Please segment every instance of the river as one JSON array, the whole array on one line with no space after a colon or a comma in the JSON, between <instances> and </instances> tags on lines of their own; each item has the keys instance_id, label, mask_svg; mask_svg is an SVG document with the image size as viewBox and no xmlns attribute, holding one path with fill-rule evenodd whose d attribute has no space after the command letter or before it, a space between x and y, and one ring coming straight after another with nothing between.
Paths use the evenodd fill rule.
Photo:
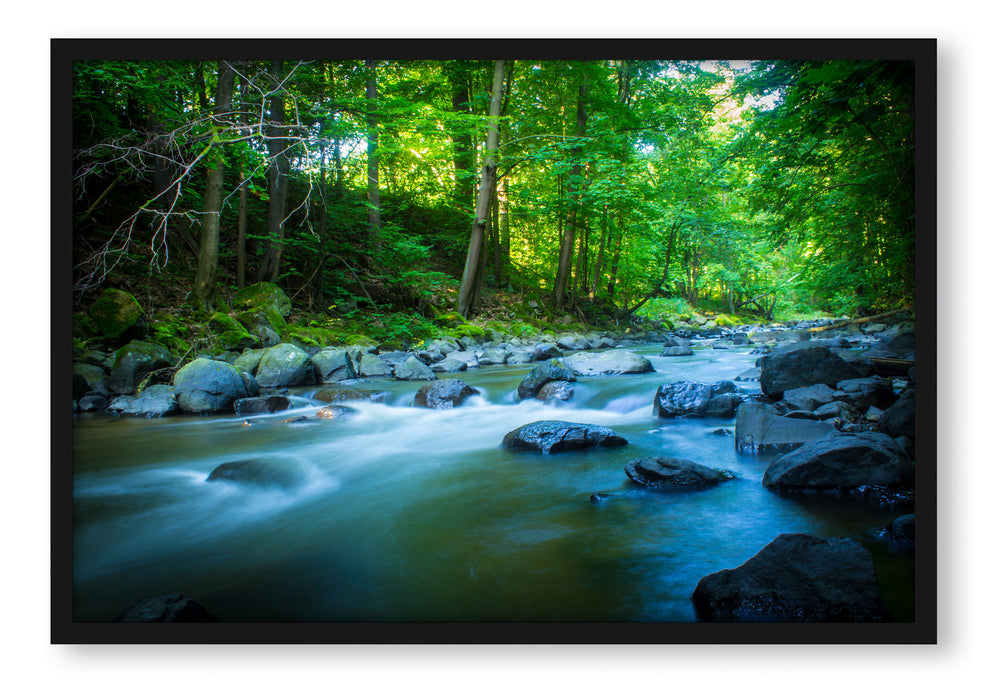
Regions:
<instances>
[{"instance_id":1,"label":"river","mask_svg":"<svg viewBox=\"0 0 990 700\"><path fill-rule=\"evenodd\" d=\"M656 387L670 381L732 379L755 364L747 349L699 349L690 357L660 357L662 347L634 347L653 362L656 374L580 378L573 399L558 406L514 399L514 390L531 365L485 367L453 375L482 391L463 407L439 412L410 406L419 383L376 381L360 386L392 392L386 403L349 403L356 412L336 422L314 419L318 404L306 397L318 387L293 388L290 411L245 419L239 416L138 418L85 414L76 417L73 432L74 619L78 622L111 620L132 602L151 596L180 591L226 622L421 621L696 621L690 597L700 577L740 565L781 533L800 532L820 536L851 536L873 552L885 601L898 621L913 621L913 559L878 543L874 532L911 507L836 500L786 498L763 489L760 479L774 454L746 454L734 450L732 419L660 419L651 414ZM499 446L504 435L520 425L545 418L609 426L630 442L623 448L546 456L508 452ZM624 464L635 457L661 454L681 457L734 472L738 478L706 491L670 494L642 493L624 476ZM216 466L237 459L273 456L294 461L306 478L292 489L206 480ZM741 391L758 392L756 382L738 382ZM600 503L589 498L598 491L613 495Z\"/></svg>"}]
</instances>

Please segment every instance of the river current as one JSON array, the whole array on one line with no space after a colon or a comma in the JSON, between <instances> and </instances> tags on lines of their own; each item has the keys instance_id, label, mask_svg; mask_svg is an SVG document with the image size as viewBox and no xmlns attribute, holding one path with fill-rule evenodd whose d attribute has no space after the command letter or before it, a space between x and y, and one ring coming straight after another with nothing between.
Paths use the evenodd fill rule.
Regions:
<instances>
[{"instance_id":1,"label":"river current","mask_svg":"<svg viewBox=\"0 0 990 700\"><path fill-rule=\"evenodd\" d=\"M485 367L451 375L482 391L461 408L439 411L410 407L419 383L374 381L358 386L391 392L385 403L348 402L355 412L335 422L314 418L320 404L307 397L320 387L294 387L289 411L259 416L172 417L152 419L85 414L76 417L73 432L73 488L74 620L110 621L135 600L174 592L184 592L224 622L435 621L696 621L690 597L700 577L741 564L782 533L854 537L873 552L883 597L899 622L913 620L913 559L884 546L875 531L909 509L876 503L781 497L762 488L761 479L774 454L748 454L734 450L733 419L660 419L651 413L658 385L686 379L709 381L732 379L755 366L750 350L698 348L691 357L661 357L662 347L630 348L652 360L656 374L579 378L572 400L555 405L515 400L515 387L533 365ZM624 448L546 455L512 453L499 447L504 435L518 426L546 418L608 426L630 442ZM629 460L648 455L676 456L731 471L738 477L709 490L670 494L641 492L622 471ZM206 480L218 465L241 458L291 459L306 476L298 486L283 488ZM757 392L759 383L739 381L740 391ZM608 499L592 502L593 493L611 493Z\"/></svg>"}]
</instances>

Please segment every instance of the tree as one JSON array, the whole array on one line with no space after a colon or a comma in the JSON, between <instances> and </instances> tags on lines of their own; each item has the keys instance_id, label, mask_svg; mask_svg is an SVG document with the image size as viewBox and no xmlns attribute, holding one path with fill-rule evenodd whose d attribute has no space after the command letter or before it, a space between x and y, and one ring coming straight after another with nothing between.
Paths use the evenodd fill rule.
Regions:
<instances>
[{"instance_id":1,"label":"tree","mask_svg":"<svg viewBox=\"0 0 990 700\"><path fill-rule=\"evenodd\" d=\"M496 60L494 68L486 141L485 157L480 179L481 184L477 199L468 252L457 301L457 310L464 317L469 317L473 309L473 301L481 286L481 281L478 274L484 262L482 254L485 240L485 230L491 210L491 200L496 178L496 158L498 147L499 120L506 64L506 60Z\"/></svg>"},{"instance_id":2,"label":"tree","mask_svg":"<svg viewBox=\"0 0 990 700\"><path fill-rule=\"evenodd\" d=\"M286 78L283 74L283 61L273 60L271 69L274 88L268 96L269 108L267 134L269 155L267 249L262 259L259 280L273 282L278 280L285 240L285 206L289 173L288 154L290 143L286 137L285 124L285 99L281 87Z\"/></svg>"}]
</instances>

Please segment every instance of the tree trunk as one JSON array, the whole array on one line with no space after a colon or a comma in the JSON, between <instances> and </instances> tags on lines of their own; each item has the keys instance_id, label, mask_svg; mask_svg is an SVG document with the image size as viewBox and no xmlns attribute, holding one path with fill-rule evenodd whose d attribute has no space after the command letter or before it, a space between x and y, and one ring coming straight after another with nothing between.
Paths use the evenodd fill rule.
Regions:
<instances>
[{"instance_id":1,"label":"tree trunk","mask_svg":"<svg viewBox=\"0 0 990 700\"><path fill-rule=\"evenodd\" d=\"M493 195L490 215L491 227L491 234L489 242L489 249L491 253L492 265L496 288L502 288L502 252L500 236L500 207L498 183L496 183L495 191Z\"/></svg>"},{"instance_id":2,"label":"tree trunk","mask_svg":"<svg viewBox=\"0 0 990 700\"><path fill-rule=\"evenodd\" d=\"M472 301L481 291L474 286L481 284L478 278L478 268L483 264L482 253L485 235L485 229L495 182L496 154L498 146L498 123L506 63L503 59L495 62L487 132L485 161L481 177L481 185L477 200L469 247L457 303L457 311L467 319L473 308Z\"/></svg>"},{"instance_id":3,"label":"tree trunk","mask_svg":"<svg viewBox=\"0 0 990 700\"><path fill-rule=\"evenodd\" d=\"M509 216L509 181L507 177L503 176L501 183L502 194L499 200L499 210L500 223L499 227L500 235L500 256L502 260L503 277L511 288L511 281L510 277L511 271L511 232Z\"/></svg>"},{"instance_id":4,"label":"tree trunk","mask_svg":"<svg viewBox=\"0 0 990 700\"><path fill-rule=\"evenodd\" d=\"M579 190L578 182L581 176L582 170L580 159L580 147L574 149L573 157L577 160L572 167L567 189L570 204L567 219L567 223L564 228L558 259L558 267L553 290L554 307L559 310L563 308L567 282L570 277L578 210L577 194ZM580 138L584 136L587 118L586 106L588 91L588 81L585 77L578 88L576 137Z\"/></svg>"},{"instance_id":5,"label":"tree trunk","mask_svg":"<svg viewBox=\"0 0 990 700\"><path fill-rule=\"evenodd\" d=\"M602 217L602 227L596 263L590 286L590 295L593 300L596 296L601 276L606 248L611 244L611 229L609 225L609 215L608 206L606 205L603 210Z\"/></svg>"},{"instance_id":6,"label":"tree trunk","mask_svg":"<svg viewBox=\"0 0 990 700\"><path fill-rule=\"evenodd\" d=\"M267 248L261 262L260 280L277 283L284 244L284 207L288 170L288 141L285 137L285 106L284 97L277 91L271 94L269 101L270 109L269 114L268 139L270 160L268 182L269 204L268 202ZM277 82L280 78L282 71L282 60L273 60L272 71Z\"/></svg>"},{"instance_id":7,"label":"tree trunk","mask_svg":"<svg viewBox=\"0 0 990 700\"><path fill-rule=\"evenodd\" d=\"M224 166L219 144L214 142L209 165L206 171L206 184L204 196L204 212L202 222L196 280L193 291L196 299L211 310L213 297L215 293L219 246L219 221L223 190ZM234 74L231 65L225 61L219 61L217 87L213 117L215 121L230 111L233 90ZM214 139L220 127L214 120Z\"/></svg>"},{"instance_id":8,"label":"tree trunk","mask_svg":"<svg viewBox=\"0 0 990 700\"><path fill-rule=\"evenodd\" d=\"M466 121L457 125L451 132L454 149L453 162L455 170L455 205L466 212L471 211L475 186L475 178L474 149L472 143L471 131L468 126ZM470 95L470 75L467 61L451 61L444 64L445 69L451 89L451 108L454 113L466 117L471 114Z\"/></svg>"},{"instance_id":9,"label":"tree trunk","mask_svg":"<svg viewBox=\"0 0 990 700\"><path fill-rule=\"evenodd\" d=\"M368 134L367 163L368 203L369 203L368 226L369 243L372 250L379 250L381 225L379 175L379 164L378 145L379 135L377 83L376 74L377 60L366 60L365 64L367 72L366 89L366 96L368 104L367 127Z\"/></svg>"},{"instance_id":10,"label":"tree trunk","mask_svg":"<svg viewBox=\"0 0 990 700\"><path fill-rule=\"evenodd\" d=\"M612 261L608 286L607 287L607 294L610 299L614 299L614 294L620 258L623 234L621 218L617 220L618 234L616 238L616 246Z\"/></svg>"}]
</instances>

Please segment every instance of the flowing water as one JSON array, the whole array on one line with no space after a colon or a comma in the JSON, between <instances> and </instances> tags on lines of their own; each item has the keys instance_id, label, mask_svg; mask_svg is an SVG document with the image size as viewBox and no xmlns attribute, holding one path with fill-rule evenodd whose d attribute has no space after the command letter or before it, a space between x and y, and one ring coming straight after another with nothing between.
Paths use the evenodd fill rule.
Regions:
<instances>
[{"instance_id":1,"label":"flowing water","mask_svg":"<svg viewBox=\"0 0 990 700\"><path fill-rule=\"evenodd\" d=\"M379 381L360 386L392 392L386 403L348 403L357 412L334 422L314 418L319 404L306 396L316 388L294 389L291 410L266 416L176 417L153 419L81 415L74 426L74 616L77 621L107 621L141 598L179 591L198 601L222 621L695 621L690 595L701 576L742 564L778 535L791 532L858 538L873 552L885 600L899 621L913 619L913 559L879 544L874 533L905 509L871 503L784 498L761 487L762 474L774 456L737 453L732 435L716 434L718 428L734 428L732 419L660 419L650 413L658 385L685 379L712 381L734 378L755 363L749 351L700 349L691 357L660 357L661 347L635 347L655 364L656 374L580 378L573 399L557 406L515 399L514 390L531 365L487 367L453 375L482 391L462 407L442 412L410 407L418 383ZM519 426L542 418L606 425L630 441L625 448L547 455L511 453L499 446L504 435ZM623 466L632 458L663 453L734 471L738 478L706 491L670 494L640 492L625 476ZM293 488L267 487L206 479L216 466L239 458L289 459L306 477ZM758 391L754 382L738 382L741 391ZM612 494L605 501L592 502L592 493Z\"/></svg>"}]
</instances>

